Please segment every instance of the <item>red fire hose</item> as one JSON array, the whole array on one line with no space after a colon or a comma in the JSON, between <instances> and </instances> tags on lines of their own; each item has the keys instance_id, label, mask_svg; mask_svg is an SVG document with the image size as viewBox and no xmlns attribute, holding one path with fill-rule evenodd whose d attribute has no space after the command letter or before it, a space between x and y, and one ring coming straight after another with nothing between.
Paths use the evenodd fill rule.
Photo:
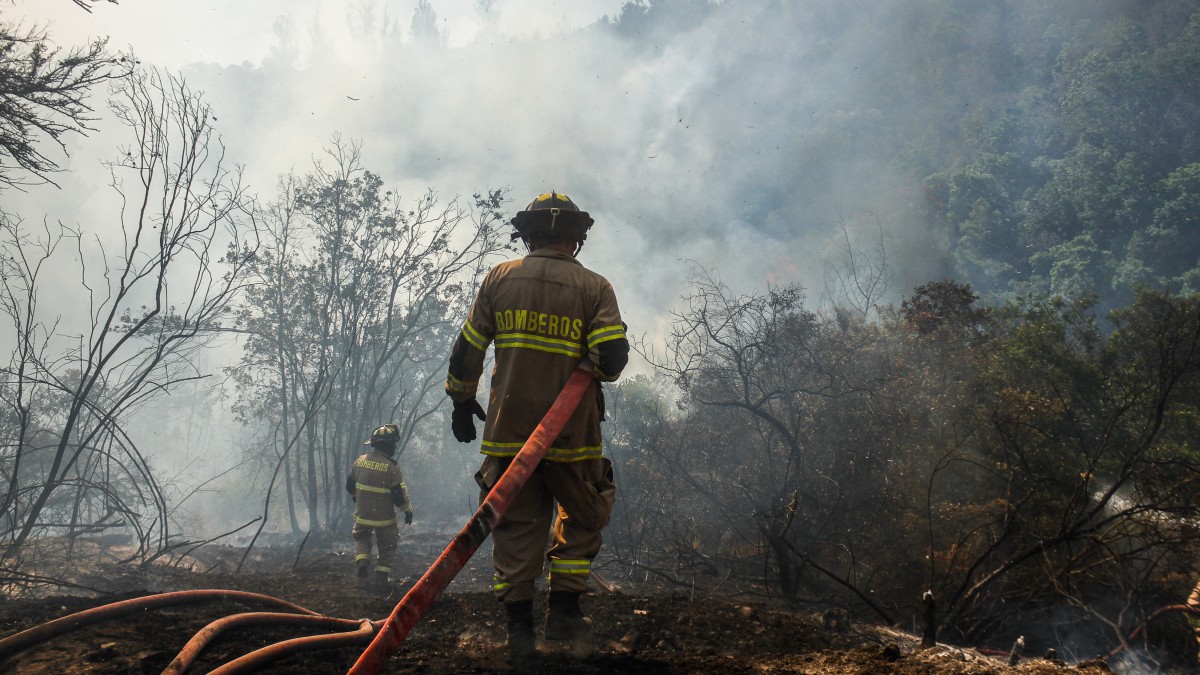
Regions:
<instances>
[{"instance_id":1,"label":"red fire hose","mask_svg":"<svg viewBox=\"0 0 1200 675\"><path fill-rule=\"evenodd\" d=\"M362 626L362 620L353 620L322 616L273 612L251 612L226 616L210 623L198 632L184 647L160 675L180 675L186 671L209 643L227 629L249 625L268 624L273 626L290 625L324 628L336 628L360 630Z\"/></svg>"},{"instance_id":2,"label":"red fire hose","mask_svg":"<svg viewBox=\"0 0 1200 675\"><path fill-rule=\"evenodd\" d=\"M238 675L258 672L268 663L300 651L327 649L366 642L370 639L376 628L377 623L363 618L359 623L359 628L353 631L331 634L296 638L273 644L237 658L211 671L207 675Z\"/></svg>"},{"instance_id":3,"label":"red fire hose","mask_svg":"<svg viewBox=\"0 0 1200 675\"><path fill-rule=\"evenodd\" d=\"M413 627L428 611L438 596L444 590L486 538L544 456L549 445L558 435L575 410L593 378L589 363L576 369L546 415L469 521L424 575L395 607L383 627L350 670L348 675L374 675L379 672L387 658L393 654Z\"/></svg>"},{"instance_id":4,"label":"red fire hose","mask_svg":"<svg viewBox=\"0 0 1200 675\"><path fill-rule=\"evenodd\" d=\"M218 600L236 600L244 602L257 602L270 604L315 617L316 612L273 597L249 592L215 589L183 591L139 597L78 612L31 628L0 640L0 662L12 655L33 645L85 626L119 616L148 609L187 603Z\"/></svg>"}]
</instances>

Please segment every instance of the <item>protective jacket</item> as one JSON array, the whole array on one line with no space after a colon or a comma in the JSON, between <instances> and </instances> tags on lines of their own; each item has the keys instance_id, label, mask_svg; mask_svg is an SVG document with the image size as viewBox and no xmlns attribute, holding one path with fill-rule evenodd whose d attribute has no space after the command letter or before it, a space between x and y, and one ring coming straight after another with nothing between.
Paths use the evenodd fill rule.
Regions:
<instances>
[{"instance_id":1,"label":"protective jacket","mask_svg":"<svg viewBox=\"0 0 1200 675\"><path fill-rule=\"evenodd\" d=\"M589 357L594 367L594 380L580 405L546 453L547 461L566 462L598 458L603 454L600 429L601 405L585 403L602 400L598 381L615 381L627 360L628 344L613 288L604 277L587 269L568 254L541 247L521 259L498 264L487 275L453 349L445 390L456 402L475 398L488 346L494 342L496 351L481 452L494 457L514 457L539 423L581 360Z\"/></svg>"},{"instance_id":2,"label":"protective jacket","mask_svg":"<svg viewBox=\"0 0 1200 675\"><path fill-rule=\"evenodd\" d=\"M360 456L353 465L346 482L346 488L355 498L356 508L354 516L356 524L377 527L396 524L396 507L402 507L405 512L412 512L412 507L402 471L392 457L373 449L366 454Z\"/></svg>"}]
</instances>

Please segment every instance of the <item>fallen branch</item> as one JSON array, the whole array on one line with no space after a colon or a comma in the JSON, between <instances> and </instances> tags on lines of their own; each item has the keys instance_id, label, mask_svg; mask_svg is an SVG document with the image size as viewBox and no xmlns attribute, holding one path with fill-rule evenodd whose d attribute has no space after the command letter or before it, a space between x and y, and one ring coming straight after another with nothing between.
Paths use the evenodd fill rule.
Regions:
<instances>
[{"instance_id":1,"label":"fallen branch","mask_svg":"<svg viewBox=\"0 0 1200 675\"><path fill-rule=\"evenodd\" d=\"M732 576L733 572L733 568L731 566L724 578L705 596L704 600L706 601L712 598L725 582Z\"/></svg>"},{"instance_id":2,"label":"fallen branch","mask_svg":"<svg viewBox=\"0 0 1200 675\"><path fill-rule=\"evenodd\" d=\"M262 517L256 517L256 518L235 529L219 535L199 543L194 547L185 552L181 557L180 561L189 556L196 550L203 546L218 540L236 533L258 521Z\"/></svg>"},{"instance_id":3,"label":"fallen branch","mask_svg":"<svg viewBox=\"0 0 1200 675\"><path fill-rule=\"evenodd\" d=\"M884 608L855 585L844 579L812 560L805 552L798 550L790 540L783 539L784 544L803 562L845 588L851 592L870 608L888 624L892 625L896 622Z\"/></svg>"},{"instance_id":4,"label":"fallen branch","mask_svg":"<svg viewBox=\"0 0 1200 675\"><path fill-rule=\"evenodd\" d=\"M308 539L311 534L311 528L305 535L298 549L294 563L292 568L292 572L295 572L298 566L301 554L306 543Z\"/></svg>"},{"instance_id":5,"label":"fallen branch","mask_svg":"<svg viewBox=\"0 0 1200 675\"><path fill-rule=\"evenodd\" d=\"M1176 605L1164 606L1149 615L1144 622L1132 630L1127 637L1125 642L1113 649L1105 658L1110 659L1114 657L1126 648L1128 641L1134 640L1146 629L1150 622L1165 614L1179 612L1188 614L1194 616L1200 616L1200 608L1185 604L1181 605Z\"/></svg>"},{"instance_id":6,"label":"fallen branch","mask_svg":"<svg viewBox=\"0 0 1200 675\"><path fill-rule=\"evenodd\" d=\"M19 583L26 583L55 586L63 588L70 588L89 591L101 594L109 594L113 592L55 578L21 572L14 570L7 570L0 573L0 584Z\"/></svg>"}]
</instances>

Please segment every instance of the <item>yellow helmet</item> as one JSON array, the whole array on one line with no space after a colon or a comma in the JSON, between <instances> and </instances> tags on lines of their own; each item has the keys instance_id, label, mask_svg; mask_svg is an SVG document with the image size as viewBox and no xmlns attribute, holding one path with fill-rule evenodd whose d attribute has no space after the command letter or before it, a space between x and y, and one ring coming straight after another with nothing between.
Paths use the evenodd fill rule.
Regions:
<instances>
[{"instance_id":1,"label":"yellow helmet","mask_svg":"<svg viewBox=\"0 0 1200 675\"><path fill-rule=\"evenodd\" d=\"M581 210L567 195L551 191L534 198L523 211L519 211L510 222L517 231L511 237L524 239L545 238L581 242L585 241L588 231L594 222L588 213Z\"/></svg>"},{"instance_id":2,"label":"yellow helmet","mask_svg":"<svg viewBox=\"0 0 1200 675\"><path fill-rule=\"evenodd\" d=\"M399 429L397 424L385 424L375 429L368 440L364 441L363 445L394 445L398 443L399 437Z\"/></svg>"}]
</instances>

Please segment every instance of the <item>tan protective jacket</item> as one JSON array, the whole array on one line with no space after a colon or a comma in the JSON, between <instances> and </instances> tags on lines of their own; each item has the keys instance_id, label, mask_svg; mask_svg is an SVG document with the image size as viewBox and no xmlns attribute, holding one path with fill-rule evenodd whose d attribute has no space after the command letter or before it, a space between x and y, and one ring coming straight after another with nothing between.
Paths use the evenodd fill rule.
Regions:
<instances>
[{"instance_id":1,"label":"tan protective jacket","mask_svg":"<svg viewBox=\"0 0 1200 675\"><path fill-rule=\"evenodd\" d=\"M542 248L522 258L494 266L484 280L452 354L445 392L458 402L475 397L488 345L494 342L496 353L481 449L482 454L500 457L514 457L539 423L582 359L589 358L593 364L600 363L597 346L609 340L625 340L625 330L612 286L603 276L589 270L568 254ZM547 452L548 461L567 462L600 457L603 453L600 428L599 383L594 380L578 408ZM604 373L594 370L595 380L613 381L620 373Z\"/></svg>"},{"instance_id":2,"label":"tan protective jacket","mask_svg":"<svg viewBox=\"0 0 1200 675\"><path fill-rule=\"evenodd\" d=\"M412 511L402 471L391 457L374 449L366 454L360 456L353 465L347 480L347 488L353 483L356 506L354 518L356 524L370 526L388 526L396 523L396 506L402 506L404 511Z\"/></svg>"}]
</instances>

